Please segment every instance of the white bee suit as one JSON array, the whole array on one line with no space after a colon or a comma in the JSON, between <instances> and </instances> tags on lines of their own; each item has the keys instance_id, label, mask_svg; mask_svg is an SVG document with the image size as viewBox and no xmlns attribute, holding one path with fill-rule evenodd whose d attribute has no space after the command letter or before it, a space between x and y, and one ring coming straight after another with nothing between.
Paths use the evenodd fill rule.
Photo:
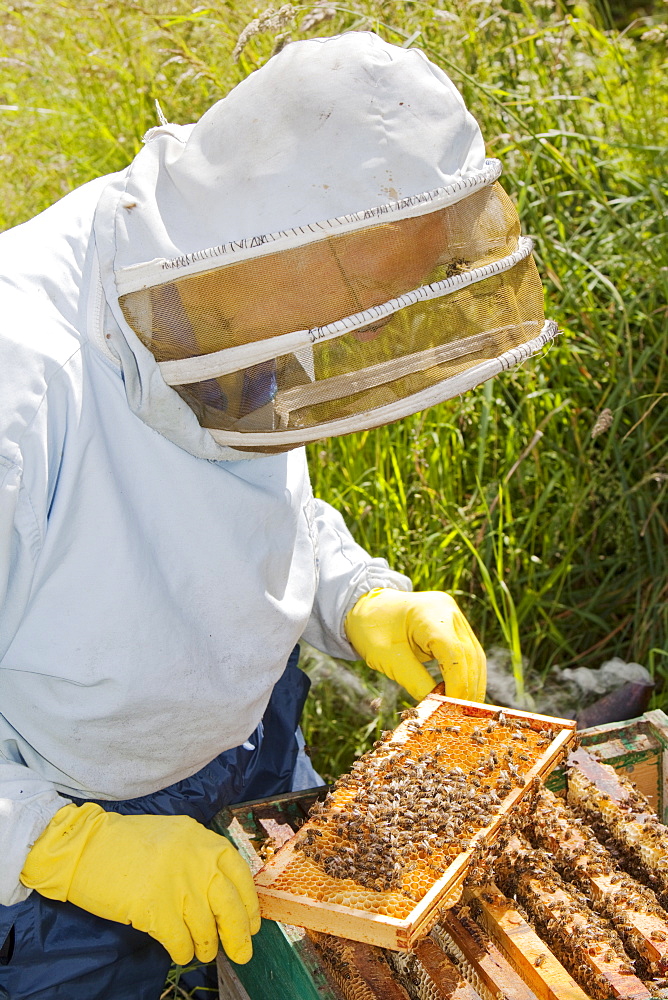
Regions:
<instances>
[{"instance_id":1,"label":"white bee suit","mask_svg":"<svg viewBox=\"0 0 668 1000\"><path fill-rule=\"evenodd\" d=\"M377 223L386 209L409 223L436 204L455 205L471 191L491 190L499 167L486 159L480 131L448 78L419 53L389 46L367 32L291 45L211 109L196 126L159 126L129 168L80 188L28 223L0 236L0 842L0 903L10 905L28 894L17 882L27 851L68 796L114 800L145 795L195 773L223 750L242 744L257 725L293 646L301 636L333 656L356 658L343 632L344 617L360 596L379 586L409 591L411 582L359 548L334 509L312 497L303 448L267 455L239 449L198 419L186 396L169 385L147 338L136 334L119 299L127 286L139 293L168 267L192 271L235 248L245 262L275 234L291 248L319 231L319 220L333 220L337 233L357 232L364 212ZM450 260L437 292L499 272L490 301L500 302L504 275L518 257L516 228L490 256L473 247L468 275ZM532 320L514 324L516 346L481 354L474 376L455 374L457 392L525 357L552 336ZM278 371L300 376L285 394L309 391L316 370L298 337L291 367L252 357L243 376L258 398ZM439 371L395 411L383 395L368 427L438 400ZM292 286L317 304L329 292L313 269L301 284L296 272ZM260 285L245 301L262 319L282 305ZM467 284L454 316L483 315ZM374 367L378 394L386 393L388 361L379 355ZM273 424L265 443L293 447L300 428L272 440ZM318 405L330 407L331 387L341 377L334 372ZM319 436L315 423L302 440ZM324 317L335 323L351 311Z\"/></svg>"}]
</instances>

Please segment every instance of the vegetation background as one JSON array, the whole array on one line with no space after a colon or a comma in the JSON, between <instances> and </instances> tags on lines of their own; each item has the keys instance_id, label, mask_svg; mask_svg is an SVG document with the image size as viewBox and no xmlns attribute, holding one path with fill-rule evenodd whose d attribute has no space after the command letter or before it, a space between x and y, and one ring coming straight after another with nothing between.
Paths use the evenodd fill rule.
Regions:
<instances>
[{"instance_id":1,"label":"vegetation background","mask_svg":"<svg viewBox=\"0 0 668 1000\"><path fill-rule=\"evenodd\" d=\"M546 309L564 332L545 357L458 399L386 428L320 443L309 450L315 491L342 510L359 542L410 576L418 589L449 589L462 604L487 647L504 648L519 692L539 693L558 667L598 666L612 655L646 664L657 682L656 708L668 702L668 384L668 181L665 164L668 141L668 6L661 0L634 11L599 0L363 0L291 4L263 11L248 0L224 0L195 6L194 0L0 0L0 229L18 224L95 175L123 168L140 148L142 134L156 123L156 98L169 121L190 122L287 42L352 29L372 29L395 44L420 47L452 76L482 127L490 154L503 160L505 186L517 203L525 231L535 237L538 265L545 279ZM304 724L317 766L329 779L342 771L394 715L397 691L361 666L345 669L309 654L304 661L316 681Z\"/></svg>"}]
</instances>

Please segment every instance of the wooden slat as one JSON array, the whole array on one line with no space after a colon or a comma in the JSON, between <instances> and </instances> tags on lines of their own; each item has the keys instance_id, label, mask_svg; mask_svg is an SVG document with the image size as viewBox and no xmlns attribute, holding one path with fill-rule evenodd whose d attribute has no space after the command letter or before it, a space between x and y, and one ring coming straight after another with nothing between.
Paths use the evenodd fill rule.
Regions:
<instances>
[{"instance_id":1,"label":"wooden slat","mask_svg":"<svg viewBox=\"0 0 668 1000\"><path fill-rule=\"evenodd\" d=\"M327 972L339 988L345 1000L410 1000L408 993L396 980L393 971L385 960L380 950L360 943L325 934L308 931L308 936L320 955Z\"/></svg>"},{"instance_id":2,"label":"wooden slat","mask_svg":"<svg viewBox=\"0 0 668 1000\"><path fill-rule=\"evenodd\" d=\"M479 993L463 977L456 965L450 960L433 940L425 939L419 943L411 953L388 953L388 960L398 977L414 1000L481 1000Z\"/></svg>"},{"instance_id":3,"label":"wooden slat","mask_svg":"<svg viewBox=\"0 0 668 1000\"><path fill-rule=\"evenodd\" d=\"M509 880L518 901L529 914L539 933L547 935L547 944L553 943L553 950L584 983L588 984L588 989L606 1000L649 1000L650 994L643 982L633 974L633 968L616 933L595 913L569 892L556 872L551 866L549 857L544 851L536 852L522 838L512 837L507 849L505 870L496 871L502 886ZM551 937L551 927L558 931L558 936Z\"/></svg>"},{"instance_id":4,"label":"wooden slat","mask_svg":"<svg viewBox=\"0 0 668 1000\"><path fill-rule=\"evenodd\" d=\"M385 915L371 914L338 904L327 904L278 890L269 889L258 893L260 900L262 917L300 926L323 933L330 933L364 943L399 950L408 950L411 946L410 929L405 922Z\"/></svg>"},{"instance_id":5,"label":"wooden slat","mask_svg":"<svg viewBox=\"0 0 668 1000\"><path fill-rule=\"evenodd\" d=\"M494 939L522 978L540 1000L591 1000L575 981L519 912L513 903L504 896L494 884L488 886L465 890L465 900L477 902L479 909L479 918L488 934Z\"/></svg>"},{"instance_id":6,"label":"wooden slat","mask_svg":"<svg viewBox=\"0 0 668 1000\"><path fill-rule=\"evenodd\" d=\"M435 689L426 696L425 701L432 700L461 707L465 715L485 719L496 716L501 710L508 719L512 718L518 721L528 721L534 729L538 730L558 724L560 728L576 729L576 723L571 721L506 707L492 706L484 703L452 698L443 694L443 685L439 684Z\"/></svg>"},{"instance_id":7,"label":"wooden slat","mask_svg":"<svg viewBox=\"0 0 668 1000\"><path fill-rule=\"evenodd\" d=\"M453 962L449 960L433 941L425 938L415 949L416 956L433 983L438 986L445 997L450 997L454 1000L480 1000L479 995L462 977L461 973Z\"/></svg>"},{"instance_id":8,"label":"wooden slat","mask_svg":"<svg viewBox=\"0 0 668 1000\"><path fill-rule=\"evenodd\" d=\"M638 866L645 874L663 905L668 907L668 828L659 823L649 802L609 766L595 760L581 747L569 756L568 801L598 831L603 830L621 849L621 853L633 856ZM623 861L625 868L630 867Z\"/></svg>"},{"instance_id":9,"label":"wooden slat","mask_svg":"<svg viewBox=\"0 0 668 1000\"><path fill-rule=\"evenodd\" d=\"M219 996L225 998L225 1000L253 1000L243 986L222 949L220 949L217 958L217 965Z\"/></svg>"},{"instance_id":10,"label":"wooden slat","mask_svg":"<svg viewBox=\"0 0 668 1000\"><path fill-rule=\"evenodd\" d=\"M536 995L512 967L499 949L488 936L484 934L479 926L462 914L456 916L451 912L443 914L438 926L432 933L435 939L448 950L453 948L460 962L470 969L476 980L480 980L494 998L500 996L514 1000L536 1000Z\"/></svg>"},{"instance_id":11,"label":"wooden slat","mask_svg":"<svg viewBox=\"0 0 668 1000\"><path fill-rule=\"evenodd\" d=\"M578 957L583 965L588 965L594 974L604 979L610 992L610 997L618 997L624 1000L649 1000L650 994L643 982L630 972L622 971L622 961L614 952L609 960L603 946L595 943L588 948L578 952ZM568 902L568 894L562 890L547 892L542 891L538 882L533 882L532 887L536 895L540 895L547 911L551 912L558 919L558 905ZM562 928L566 935L571 937L574 947L578 937L586 934L588 927L585 916L577 915L561 918Z\"/></svg>"}]
</instances>

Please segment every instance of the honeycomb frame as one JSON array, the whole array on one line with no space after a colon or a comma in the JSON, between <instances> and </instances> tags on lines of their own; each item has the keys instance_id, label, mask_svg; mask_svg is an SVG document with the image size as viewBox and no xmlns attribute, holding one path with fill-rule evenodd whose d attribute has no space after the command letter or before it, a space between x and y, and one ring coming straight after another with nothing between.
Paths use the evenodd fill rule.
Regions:
<instances>
[{"instance_id":1,"label":"honeycomb frame","mask_svg":"<svg viewBox=\"0 0 668 1000\"><path fill-rule=\"evenodd\" d=\"M335 878L302 852L317 827L344 849L346 836L334 835L335 820L323 823L311 819L284 845L254 877L263 917L393 950L407 951L430 931L442 910L457 904L469 864L487 847L536 779L544 777L561 761L575 736L575 722L455 699L432 692L411 712L410 716L363 758L378 763L399 752L412 759L424 754L425 746L452 744L452 748L442 751L451 759L471 765L496 755L499 759L491 768L489 782L482 781L485 790L493 787L491 777L509 773L501 767L500 748L519 748L518 761L507 791L492 809L491 821L471 832L471 836L438 876L422 873L422 883L428 886L417 901L396 890L376 891L349 879ZM345 789L337 789L331 798L335 809L345 798ZM470 767L468 773L459 768L468 780L485 769ZM493 733L494 753L489 748L491 737L486 734ZM481 737L481 726L485 723L489 726Z\"/></svg>"}]
</instances>

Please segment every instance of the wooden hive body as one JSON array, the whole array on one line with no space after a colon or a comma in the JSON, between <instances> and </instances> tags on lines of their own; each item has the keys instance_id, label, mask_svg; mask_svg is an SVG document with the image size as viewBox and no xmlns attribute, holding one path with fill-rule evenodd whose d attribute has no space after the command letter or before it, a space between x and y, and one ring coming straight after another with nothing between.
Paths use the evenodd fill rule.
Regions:
<instances>
[{"instance_id":1,"label":"wooden hive body","mask_svg":"<svg viewBox=\"0 0 668 1000\"><path fill-rule=\"evenodd\" d=\"M592 995L576 983L507 897L494 886L466 891L470 902L484 893L475 921L466 915L467 908L439 913L438 922L423 946L413 949L411 961L395 963L383 949L265 919L260 934L254 938L255 955L249 965L230 970L220 958L224 1000L276 1000L284 997L296 1000L498 1000L581 1000ZM592 743L601 759L611 762L621 773L644 776L644 789L664 818L664 781L668 760L668 719L657 711L629 723L603 727L582 734L583 744ZM323 791L315 790L275 800L233 807L218 815L214 827L230 836L256 872L262 866L257 850L268 835L279 846L303 821L313 800ZM662 962L668 953L668 942L659 939L657 917L629 914L629 934L644 938L649 957ZM635 975L611 975L609 1000L668 996L668 992L648 991ZM593 872L592 887L602 896L618 883L615 878ZM573 851L573 865L577 865L583 845L571 834L561 846ZM563 786L563 775L554 772L549 784Z\"/></svg>"}]
</instances>

